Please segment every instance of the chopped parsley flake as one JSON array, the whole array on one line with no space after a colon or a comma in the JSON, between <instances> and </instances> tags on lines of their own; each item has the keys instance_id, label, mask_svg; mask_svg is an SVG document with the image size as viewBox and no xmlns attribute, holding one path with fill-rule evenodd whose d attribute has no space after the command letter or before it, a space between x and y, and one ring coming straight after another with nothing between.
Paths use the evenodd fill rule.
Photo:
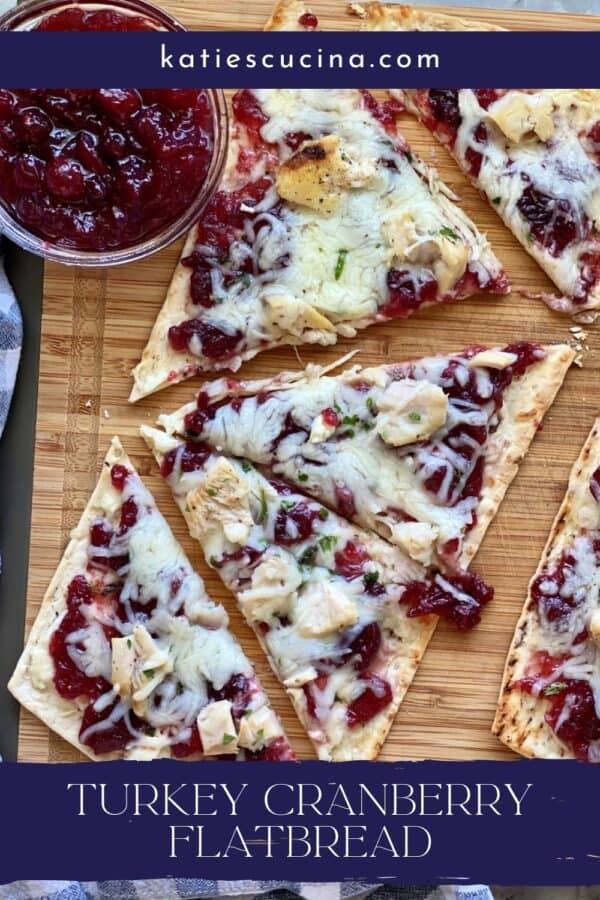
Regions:
<instances>
[{"instance_id":1,"label":"chopped parsley flake","mask_svg":"<svg viewBox=\"0 0 600 900\"><path fill-rule=\"evenodd\" d=\"M285 510L289 510L293 508L295 505L295 501L291 500L284 500L282 501L281 502L281 508Z\"/></svg>"},{"instance_id":2,"label":"chopped parsley flake","mask_svg":"<svg viewBox=\"0 0 600 900\"><path fill-rule=\"evenodd\" d=\"M183 694L184 690L184 685L180 682L178 682L176 690L176 694L179 695Z\"/></svg>"},{"instance_id":3,"label":"chopped parsley flake","mask_svg":"<svg viewBox=\"0 0 600 900\"><path fill-rule=\"evenodd\" d=\"M497 205L501 203L501 197L499 196L495 196L497 197L494 197L492 202Z\"/></svg>"},{"instance_id":4,"label":"chopped parsley flake","mask_svg":"<svg viewBox=\"0 0 600 900\"><path fill-rule=\"evenodd\" d=\"M264 729L259 729L257 733L257 736L258 740L262 740L264 737Z\"/></svg>"},{"instance_id":5,"label":"chopped parsley flake","mask_svg":"<svg viewBox=\"0 0 600 900\"><path fill-rule=\"evenodd\" d=\"M305 566L312 566L314 565L317 552L317 547L313 545L306 548L301 555L299 559L300 565Z\"/></svg>"},{"instance_id":6,"label":"chopped parsley flake","mask_svg":"<svg viewBox=\"0 0 600 900\"><path fill-rule=\"evenodd\" d=\"M348 252L346 249L341 249L338 253L337 261L335 266L334 275L336 281L340 279L344 269Z\"/></svg>"},{"instance_id":7,"label":"chopped parsley flake","mask_svg":"<svg viewBox=\"0 0 600 900\"><path fill-rule=\"evenodd\" d=\"M240 283L244 288L248 288L251 284L252 280L250 275L248 273L244 273L244 274L237 278L231 282L231 286Z\"/></svg>"},{"instance_id":8,"label":"chopped parsley flake","mask_svg":"<svg viewBox=\"0 0 600 900\"><path fill-rule=\"evenodd\" d=\"M375 413L376 410L374 398L370 396L366 398L366 404L367 408L371 413Z\"/></svg>"},{"instance_id":9,"label":"chopped parsley flake","mask_svg":"<svg viewBox=\"0 0 600 900\"><path fill-rule=\"evenodd\" d=\"M445 237L452 241L457 242L460 240L460 236L454 231L450 228L444 225L440 230L440 234Z\"/></svg>"},{"instance_id":10,"label":"chopped parsley flake","mask_svg":"<svg viewBox=\"0 0 600 900\"><path fill-rule=\"evenodd\" d=\"M349 429L345 432L345 436L352 438L355 436L355 433L354 429Z\"/></svg>"},{"instance_id":11,"label":"chopped parsley flake","mask_svg":"<svg viewBox=\"0 0 600 900\"><path fill-rule=\"evenodd\" d=\"M252 464L245 460L241 462L241 467L243 471L247 473L248 472L252 470L253 468Z\"/></svg>"},{"instance_id":12,"label":"chopped parsley flake","mask_svg":"<svg viewBox=\"0 0 600 900\"><path fill-rule=\"evenodd\" d=\"M556 682L546 687L544 691L544 696L552 696L557 694L561 692L566 689L568 685L563 682Z\"/></svg>"},{"instance_id":13,"label":"chopped parsley flake","mask_svg":"<svg viewBox=\"0 0 600 900\"><path fill-rule=\"evenodd\" d=\"M378 571L369 571L364 574L363 579L365 586L372 585L379 581L379 575Z\"/></svg>"},{"instance_id":14,"label":"chopped parsley flake","mask_svg":"<svg viewBox=\"0 0 600 900\"><path fill-rule=\"evenodd\" d=\"M350 416L344 416L342 423L345 425L355 426L360 421L359 416L355 414L356 415Z\"/></svg>"},{"instance_id":15,"label":"chopped parsley flake","mask_svg":"<svg viewBox=\"0 0 600 900\"><path fill-rule=\"evenodd\" d=\"M535 241L535 237L533 233L529 232L527 235L527 239L530 243L531 242Z\"/></svg>"},{"instance_id":16,"label":"chopped parsley flake","mask_svg":"<svg viewBox=\"0 0 600 900\"><path fill-rule=\"evenodd\" d=\"M326 508L322 507L319 511L318 515L320 519L324 521L328 518L329 514L329 512Z\"/></svg>"},{"instance_id":17,"label":"chopped parsley flake","mask_svg":"<svg viewBox=\"0 0 600 900\"><path fill-rule=\"evenodd\" d=\"M131 639L128 638L127 641L127 648L130 649L132 648L132 643Z\"/></svg>"},{"instance_id":18,"label":"chopped parsley flake","mask_svg":"<svg viewBox=\"0 0 600 900\"><path fill-rule=\"evenodd\" d=\"M422 417L420 413L416 411L411 411L408 415L408 419L412 422L420 422Z\"/></svg>"},{"instance_id":19,"label":"chopped parsley flake","mask_svg":"<svg viewBox=\"0 0 600 900\"><path fill-rule=\"evenodd\" d=\"M148 669L143 671L144 676L149 680L153 678L155 675L155 671L152 667Z\"/></svg>"},{"instance_id":20,"label":"chopped parsley flake","mask_svg":"<svg viewBox=\"0 0 600 900\"><path fill-rule=\"evenodd\" d=\"M265 523L267 519L268 515L268 505L266 495L264 490L261 490L260 497L260 508L258 520L258 523Z\"/></svg>"},{"instance_id":21,"label":"chopped parsley flake","mask_svg":"<svg viewBox=\"0 0 600 900\"><path fill-rule=\"evenodd\" d=\"M209 565L213 567L217 567L219 565L219 561L217 557L213 555L209 557Z\"/></svg>"},{"instance_id":22,"label":"chopped parsley flake","mask_svg":"<svg viewBox=\"0 0 600 900\"><path fill-rule=\"evenodd\" d=\"M231 734L227 733L223 733L222 743L223 745L227 745L231 743L235 740L235 736Z\"/></svg>"},{"instance_id":23,"label":"chopped parsley flake","mask_svg":"<svg viewBox=\"0 0 600 900\"><path fill-rule=\"evenodd\" d=\"M319 539L319 546L323 552L329 552L336 546L338 539L335 535L325 535Z\"/></svg>"},{"instance_id":24,"label":"chopped parsley flake","mask_svg":"<svg viewBox=\"0 0 600 900\"><path fill-rule=\"evenodd\" d=\"M210 487L209 489L208 487L208 492L209 496L214 497L217 495L217 491L216 488Z\"/></svg>"},{"instance_id":25,"label":"chopped parsley flake","mask_svg":"<svg viewBox=\"0 0 600 900\"><path fill-rule=\"evenodd\" d=\"M305 473L300 473L298 476L298 480L301 482L306 482L309 480L309 476Z\"/></svg>"}]
</instances>

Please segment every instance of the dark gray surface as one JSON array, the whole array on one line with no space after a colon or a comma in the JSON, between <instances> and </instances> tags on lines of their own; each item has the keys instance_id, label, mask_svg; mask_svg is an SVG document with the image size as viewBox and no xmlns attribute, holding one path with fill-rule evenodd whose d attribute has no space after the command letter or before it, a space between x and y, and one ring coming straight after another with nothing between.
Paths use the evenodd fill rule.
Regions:
<instances>
[{"instance_id":1,"label":"dark gray surface","mask_svg":"<svg viewBox=\"0 0 600 900\"><path fill-rule=\"evenodd\" d=\"M24 327L24 344L12 407L0 445L0 496L1 500L0 531L0 546L3 557L3 571L0 577L0 752L5 759L15 760L17 748L18 707L5 687L22 647L24 626L32 492L35 427L41 322L43 265L41 260L11 246L6 257L7 272L20 303Z\"/></svg>"}]
</instances>

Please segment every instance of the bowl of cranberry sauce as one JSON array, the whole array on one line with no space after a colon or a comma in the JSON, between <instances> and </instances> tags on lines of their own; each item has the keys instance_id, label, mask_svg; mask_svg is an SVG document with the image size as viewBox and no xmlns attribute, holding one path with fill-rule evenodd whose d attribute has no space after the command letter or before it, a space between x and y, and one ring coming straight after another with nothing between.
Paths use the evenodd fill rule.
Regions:
<instances>
[{"instance_id":1,"label":"bowl of cranberry sauce","mask_svg":"<svg viewBox=\"0 0 600 900\"><path fill-rule=\"evenodd\" d=\"M221 90L187 89L122 89L0 89L0 231L30 252L67 264L105 266L128 262L151 254L175 240L195 223L219 183L227 150L227 109ZM183 25L143 0L118 0L109 4L36 0L21 5L0 18L0 30L87 31L181 31Z\"/></svg>"}]
</instances>

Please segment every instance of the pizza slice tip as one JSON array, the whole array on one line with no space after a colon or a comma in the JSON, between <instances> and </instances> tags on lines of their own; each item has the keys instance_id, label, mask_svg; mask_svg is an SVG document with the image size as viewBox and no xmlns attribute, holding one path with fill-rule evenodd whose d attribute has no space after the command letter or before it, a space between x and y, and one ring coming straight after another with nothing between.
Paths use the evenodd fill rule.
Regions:
<instances>
[{"instance_id":1,"label":"pizza slice tip","mask_svg":"<svg viewBox=\"0 0 600 900\"><path fill-rule=\"evenodd\" d=\"M8 686L16 699L74 747L92 759L223 756L235 759L293 759L293 753L246 656L228 629L227 611L211 600L118 440L115 436L105 458L99 480L46 593L23 652Z\"/></svg>"}]
</instances>

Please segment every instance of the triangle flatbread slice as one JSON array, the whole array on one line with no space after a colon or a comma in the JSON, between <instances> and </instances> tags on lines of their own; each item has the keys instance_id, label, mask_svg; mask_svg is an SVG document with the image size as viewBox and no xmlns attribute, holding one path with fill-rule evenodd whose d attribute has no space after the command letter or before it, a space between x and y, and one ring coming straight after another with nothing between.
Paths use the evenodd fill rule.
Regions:
<instances>
[{"instance_id":1,"label":"triangle flatbread slice","mask_svg":"<svg viewBox=\"0 0 600 900\"><path fill-rule=\"evenodd\" d=\"M344 30L352 30L358 27L365 30L408 30L412 31L453 30L470 30L474 31L503 30L497 26L477 20L463 19L437 11L424 10L401 4L387 5L376 2L358 3L351 2L344 5L348 14ZM309 5L301 0L281 0L276 4L264 30L300 31L317 29L320 23ZM307 13L315 17L307 19Z\"/></svg>"},{"instance_id":2,"label":"triangle flatbread slice","mask_svg":"<svg viewBox=\"0 0 600 900\"><path fill-rule=\"evenodd\" d=\"M368 92L348 90L243 90L234 95L229 160L224 182L189 237L141 361L133 373L132 401L200 372L239 368L242 362L271 347L309 343L329 345L373 323L406 318L420 308L481 293L507 293L508 281L486 238L453 201L453 196L433 171L415 157L396 128L397 102L378 103Z\"/></svg>"},{"instance_id":3,"label":"triangle flatbread slice","mask_svg":"<svg viewBox=\"0 0 600 900\"><path fill-rule=\"evenodd\" d=\"M423 567L384 540L353 525L279 479L263 473L245 460L233 460L213 451L207 444L192 443L143 425L141 434L151 448L193 535L201 543L206 559L232 592L290 698L321 760L339 761L376 758L436 625L438 612L463 630L477 623L482 606L490 600L493 592L476 576L465 573L457 578L429 577Z\"/></svg>"},{"instance_id":4,"label":"triangle flatbread slice","mask_svg":"<svg viewBox=\"0 0 600 900\"><path fill-rule=\"evenodd\" d=\"M528 594L507 659L493 732L512 749L526 756L545 758L576 758L591 762L600 762L600 418L595 423L571 472L566 495L558 512L536 573L530 584Z\"/></svg>"},{"instance_id":5,"label":"triangle flatbread slice","mask_svg":"<svg viewBox=\"0 0 600 900\"><path fill-rule=\"evenodd\" d=\"M577 314L600 309L600 171L597 164L600 135L600 90L408 89L391 91L447 148L463 171L488 200L518 240L552 280L563 296L540 293L540 298L559 311ZM497 26L406 6L386 5L376 3L350 4L351 19L360 30L391 31L503 31ZM294 1L277 5L267 29L302 30L308 7Z\"/></svg>"},{"instance_id":6,"label":"triangle flatbread slice","mask_svg":"<svg viewBox=\"0 0 600 900\"><path fill-rule=\"evenodd\" d=\"M297 374L285 373L271 380L238 382L226 378L202 386L196 401L158 420L168 433L211 444L225 453L268 466L273 472L364 528L375 531L424 565L434 564L448 570L469 565L546 412L561 385L575 354L568 346L521 342L500 348L471 347L462 352L361 369L358 365L337 376L315 366Z\"/></svg>"},{"instance_id":7,"label":"triangle flatbread slice","mask_svg":"<svg viewBox=\"0 0 600 900\"><path fill-rule=\"evenodd\" d=\"M293 759L293 752L248 660L227 627L228 619L224 608L210 600L200 577L196 574L119 442L114 437L94 491L48 589L22 655L8 686L18 701L68 742L92 759L228 756L233 759Z\"/></svg>"}]
</instances>

